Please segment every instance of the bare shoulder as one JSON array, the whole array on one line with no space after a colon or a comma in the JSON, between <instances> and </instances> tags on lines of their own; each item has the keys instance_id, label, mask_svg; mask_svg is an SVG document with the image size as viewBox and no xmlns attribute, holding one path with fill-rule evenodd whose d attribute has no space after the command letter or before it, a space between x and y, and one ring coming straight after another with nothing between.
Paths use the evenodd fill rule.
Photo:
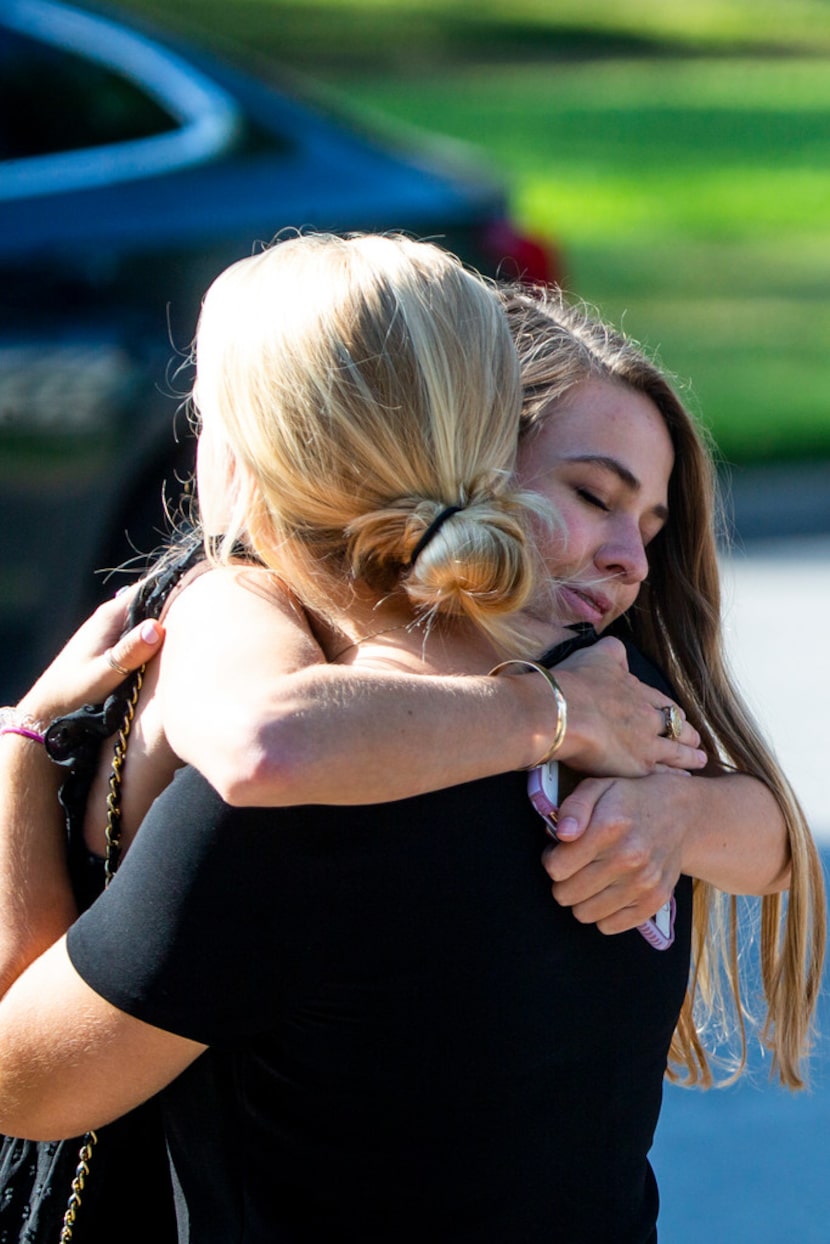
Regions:
<instances>
[{"instance_id":1,"label":"bare shoulder","mask_svg":"<svg viewBox=\"0 0 830 1244\"><path fill-rule=\"evenodd\" d=\"M289 614L305 626L303 611L285 585L276 575L262 567L241 564L209 568L185 584L172 601L168 617L172 619L185 617L204 609L231 609L258 604L274 611Z\"/></svg>"},{"instance_id":2,"label":"bare shoulder","mask_svg":"<svg viewBox=\"0 0 830 1244\"><path fill-rule=\"evenodd\" d=\"M324 659L302 610L274 574L252 566L231 566L208 570L186 587L172 604L166 619L166 640L160 656L159 693L162 697L164 725L175 751L188 759L176 743L174 722L182 705L204 702L203 708L237 713L244 704L250 709L276 690L278 679Z\"/></svg>"},{"instance_id":3,"label":"bare shoulder","mask_svg":"<svg viewBox=\"0 0 830 1244\"><path fill-rule=\"evenodd\" d=\"M291 593L277 576L263 568L245 565L210 568L193 580L175 597L165 618L166 634L165 652L169 654L183 643L192 642L197 633L208 631L213 641L223 645L223 631L234 635L236 643L247 637L303 645L313 645L316 659L320 659L316 643L304 611Z\"/></svg>"},{"instance_id":4,"label":"bare shoulder","mask_svg":"<svg viewBox=\"0 0 830 1244\"><path fill-rule=\"evenodd\" d=\"M254 567L235 566L207 571L189 585L172 604L166 623L166 640L159 657L158 695L164 731L171 749L182 761L195 765L228 800L232 798L240 783L248 784L251 765L257 766L263 749L261 735L278 715L294 675L325 660L302 611L276 577Z\"/></svg>"}]
</instances>

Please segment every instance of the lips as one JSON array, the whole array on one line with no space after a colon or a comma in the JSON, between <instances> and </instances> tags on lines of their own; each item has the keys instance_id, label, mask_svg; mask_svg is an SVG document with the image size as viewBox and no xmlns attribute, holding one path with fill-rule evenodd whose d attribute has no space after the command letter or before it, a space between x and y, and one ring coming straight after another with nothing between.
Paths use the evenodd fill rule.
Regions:
<instances>
[{"instance_id":1,"label":"lips","mask_svg":"<svg viewBox=\"0 0 830 1244\"><path fill-rule=\"evenodd\" d=\"M608 597L601 593L571 584L561 585L560 591L564 608L569 613L574 613L577 620L589 622L598 627L614 610L614 604Z\"/></svg>"}]
</instances>

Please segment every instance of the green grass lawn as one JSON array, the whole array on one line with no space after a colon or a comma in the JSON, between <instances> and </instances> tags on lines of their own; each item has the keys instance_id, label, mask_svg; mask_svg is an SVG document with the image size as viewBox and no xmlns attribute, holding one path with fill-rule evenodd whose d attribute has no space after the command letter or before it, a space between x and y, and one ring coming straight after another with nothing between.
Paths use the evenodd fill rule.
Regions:
<instances>
[{"instance_id":1,"label":"green grass lawn","mask_svg":"<svg viewBox=\"0 0 830 1244\"><path fill-rule=\"evenodd\" d=\"M323 0L303 6L275 0L165 0L164 15L214 40L226 34L241 53L309 68L358 109L473 143L507 182L518 222L562 247L569 286L654 350L680 379L728 459L830 456L830 7L824 0L683 0L671 6L660 0L512 0L511 4L444 0ZM154 0L130 0L131 7L151 12Z\"/></svg>"},{"instance_id":2,"label":"green grass lawn","mask_svg":"<svg viewBox=\"0 0 830 1244\"><path fill-rule=\"evenodd\" d=\"M830 454L830 67L824 61L695 59L597 62L460 70L432 79L428 92L419 81L357 78L344 81L349 96L386 114L477 143L509 180L517 217L526 227L563 245L568 286L660 353L667 367L692 383L695 402L727 457L739 459Z\"/></svg>"},{"instance_id":3,"label":"green grass lawn","mask_svg":"<svg viewBox=\"0 0 830 1244\"><path fill-rule=\"evenodd\" d=\"M348 62L409 65L416 56L432 61L446 53L454 62L496 58L521 51L558 53L592 46L597 50L628 48L714 52L729 49L830 54L830 14L826 0L117 0L121 8L147 14L215 41L227 42L278 59L317 67Z\"/></svg>"}]
</instances>

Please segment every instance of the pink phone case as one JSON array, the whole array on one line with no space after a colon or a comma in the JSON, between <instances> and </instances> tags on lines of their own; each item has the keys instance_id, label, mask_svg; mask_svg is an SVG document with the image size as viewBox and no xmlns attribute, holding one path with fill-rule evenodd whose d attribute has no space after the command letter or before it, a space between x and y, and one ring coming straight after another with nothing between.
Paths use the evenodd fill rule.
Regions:
<instances>
[{"instance_id":1,"label":"pink phone case","mask_svg":"<svg viewBox=\"0 0 830 1244\"><path fill-rule=\"evenodd\" d=\"M554 841L558 841L556 832L558 821L558 763L554 760L530 770L528 777L528 794L531 802L545 823L548 834ZM649 920L638 927L638 931L650 945L659 950L667 949L674 941L676 902L673 894L671 899Z\"/></svg>"}]
</instances>

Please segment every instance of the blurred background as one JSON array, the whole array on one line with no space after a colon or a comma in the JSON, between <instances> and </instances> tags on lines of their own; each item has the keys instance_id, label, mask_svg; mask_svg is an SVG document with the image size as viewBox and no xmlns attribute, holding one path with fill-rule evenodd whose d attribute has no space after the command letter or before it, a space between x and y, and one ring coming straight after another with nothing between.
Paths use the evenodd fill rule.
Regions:
<instances>
[{"instance_id":1,"label":"blurred background","mask_svg":"<svg viewBox=\"0 0 830 1244\"><path fill-rule=\"evenodd\" d=\"M830 310L830 5L822 0L538 0L119 0L4 0L0 16L0 650L17 650L7 697L14 695L104 589L94 571L152 551L162 524L160 479L174 505L190 463L185 420L173 421L200 296L216 272L286 226L347 229L400 228L439 240L483 271L559 280L659 356L714 439L734 502L739 540L820 534L830 529L830 399L826 363Z\"/></svg>"},{"instance_id":2,"label":"blurred background","mask_svg":"<svg viewBox=\"0 0 830 1244\"><path fill-rule=\"evenodd\" d=\"M727 620L734 664L825 844L830 840L830 807L823 779L830 661L822 639L830 598L830 6L824 0L280 0L124 0L93 12L122 15L172 36L178 49L204 48L282 94L287 103L283 201L299 184L299 102L408 154L395 168L323 128L310 145L338 170L293 207L254 209L266 183L239 181L280 147L259 114L249 126L233 176L247 191L249 214L229 231L230 205L187 173L169 191L192 238L185 248L157 178L142 197L121 185L96 218L91 190L61 192L51 217L44 189L6 190L0 161L0 256L5 250L0 337L0 700L19 694L31 670L103 586L75 594L75 580L124 559L123 531L144 552L147 528L158 531L159 472L185 473L187 453L170 453L174 409L184 387L175 376L193 329L198 297L215 269L285 225L326 226L333 187L354 203L335 219L351 228L406 226L444 241L484 268L553 276L659 355L714 438L734 505L736 552L724 556ZM704 1095L669 1089L654 1157L662 1190L661 1240L671 1244L774 1244L830 1241L828 1044L821 1038L810 1093L795 1098L767 1086L768 1069L755 1049L752 1078L738 1088ZM49 285L19 258L24 253L49 258ZM60 294L61 322L45 327L41 311ZM430 205L405 174L408 167L436 192ZM54 113L62 108L54 77L41 93ZM134 238L161 237L156 249L135 249ZM107 291L132 291L128 311Z\"/></svg>"},{"instance_id":3,"label":"blurred background","mask_svg":"<svg viewBox=\"0 0 830 1244\"><path fill-rule=\"evenodd\" d=\"M565 284L661 355L667 367L692 386L693 399L727 459L739 463L830 455L827 343L830 338L830 6L823 0L477 0L124 0L122 8L148 15L227 50L282 82L284 67L311 75L358 112L474 144L507 182L518 225L562 250Z\"/></svg>"}]
</instances>

